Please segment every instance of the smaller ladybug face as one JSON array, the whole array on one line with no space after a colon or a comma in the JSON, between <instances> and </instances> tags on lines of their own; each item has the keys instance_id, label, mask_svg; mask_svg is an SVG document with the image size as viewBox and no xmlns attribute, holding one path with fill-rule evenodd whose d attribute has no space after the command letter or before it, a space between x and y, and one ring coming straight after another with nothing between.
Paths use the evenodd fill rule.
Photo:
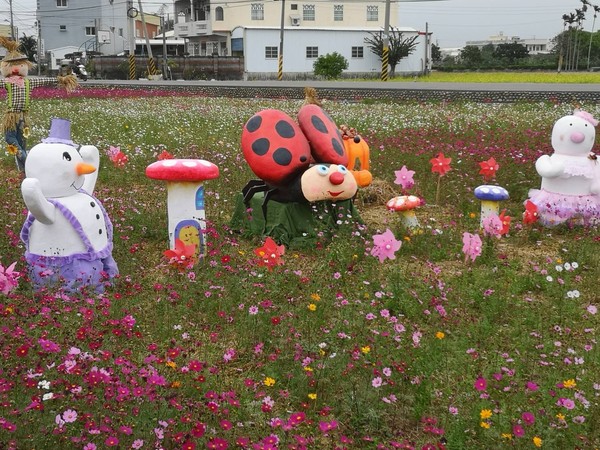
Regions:
<instances>
[{"instance_id":1,"label":"smaller ladybug face","mask_svg":"<svg viewBox=\"0 0 600 450\"><path fill-rule=\"evenodd\" d=\"M358 187L355 179L345 166L333 164L317 164L312 166L304 172L301 178L301 188L304 196L308 202L313 202L326 200L333 201L350 199L356 194Z\"/></svg>"}]
</instances>

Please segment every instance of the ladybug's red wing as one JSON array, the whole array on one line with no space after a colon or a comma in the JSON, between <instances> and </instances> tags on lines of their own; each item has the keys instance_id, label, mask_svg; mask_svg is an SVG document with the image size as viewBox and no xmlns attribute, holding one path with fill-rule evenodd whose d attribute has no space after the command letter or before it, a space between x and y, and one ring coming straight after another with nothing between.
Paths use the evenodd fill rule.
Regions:
<instances>
[{"instance_id":1,"label":"ladybug's red wing","mask_svg":"<svg viewBox=\"0 0 600 450\"><path fill-rule=\"evenodd\" d=\"M301 107L298 114L298 122L310 145L313 157L316 162L336 164L346 166L348 163L348 157L345 151L343 142L338 128L332 119L322 108L314 104L308 104Z\"/></svg>"},{"instance_id":2,"label":"ladybug's red wing","mask_svg":"<svg viewBox=\"0 0 600 450\"><path fill-rule=\"evenodd\" d=\"M295 121L282 111L273 109L267 109L259 112L250 118L244 126L242 134L241 143L244 156L253 172L268 184L275 186L285 186L302 171L308 167L310 160L310 148L306 138Z\"/></svg>"}]
</instances>

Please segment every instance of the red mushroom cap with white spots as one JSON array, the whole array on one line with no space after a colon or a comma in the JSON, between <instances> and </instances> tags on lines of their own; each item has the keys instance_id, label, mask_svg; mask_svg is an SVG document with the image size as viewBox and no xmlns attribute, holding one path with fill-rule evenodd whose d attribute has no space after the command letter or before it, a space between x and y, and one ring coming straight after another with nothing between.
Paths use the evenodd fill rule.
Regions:
<instances>
[{"instance_id":1,"label":"red mushroom cap with white spots","mask_svg":"<svg viewBox=\"0 0 600 450\"><path fill-rule=\"evenodd\" d=\"M388 210L395 211L406 211L414 209L421 205L421 200L419 197L412 195L405 195L401 196L395 197L388 201L386 205Z\"/></svg>"},{"instance_id":2,"label":"red mushroom cap with white spots","mask_svg":"<svg viewBox=\"0 0 600 450\"><path fill-rule=\"evenodd\" d=\"M191 182L202 181L217 178L219 174L218 166L208 161L199 159L165 159L150 164L146 169L146 176L152 179L171 181L184 181Z\"/></svg>"}]
</instances>

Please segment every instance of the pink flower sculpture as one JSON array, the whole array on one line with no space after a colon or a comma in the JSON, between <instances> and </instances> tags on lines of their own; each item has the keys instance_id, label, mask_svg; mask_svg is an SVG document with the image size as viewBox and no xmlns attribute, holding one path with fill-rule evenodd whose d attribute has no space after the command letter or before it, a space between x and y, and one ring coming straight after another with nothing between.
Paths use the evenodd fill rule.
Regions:
<instances>
[{"instance_id":1,"label":"pink flower sculpture","mask_svg":"<svg viewBox=\"0 0 600 450\"><path fill-rule=\"evenodd\" d=\"M463 236L463 246L462 250L465 255L465 262L469 259L474 262L476 258L481 255L482 249L482 242L480 236L477 234L472 234L464 231Z\"/></svg>"},{"instance_id":2,"label":"pink flower sculpture","mask_svg":"<svg viewBox=\"0 0 600 450\"><path fill-rule=\"evenodd\" d=\"M504 228L504 224L497 214L491 214L483 220L483 228L485 236L490 236L500 238L501 235Z\"/></svg>"},{"instance_id":3,"label":"pink flower sculpture","mask_svg":"<svg viewBox=\"0 0 600 450\"><path fill-rule=\"evenodd\" d=\"M525 210L523 214L523 223L526 224L531 224L535 223L538 219L538 211L537 207L534 203L529 200L528 199L525 203Z\"/></svg>"},{"instance_id":4,"label":"pink flower sculpture","mask_svg":"<svg viewBox=\"0 0 600 450\"><path fill-rule=\"evenodd\" d=\"M14 270L16 263L14 261L11 265L6 268L0 264L0 292L6 296L18 286L18 280L20 276L20 272Z\"/></svg>"},{"instance_id":5,"label":"pink flower sculpture","mask_svg":"<svg viewBox=\"0 0 600 450\"><path fill-rule=\"evenodd\" d=\"M283 264L283 259L281 258L285 252L285 245L277 245L275 241L271 238L267 237L263 246L258 248L253 251L260 259L258 263L261 266L265 266L271 271L275 266Z\"/></svg>"},{"instance_id":6,"label":"pink flower sculpture","mask_svg":"<svg viewBox=\"0 0 600 450\"><path fill-rule=\"evenodd\" d=\"M411 189L414 185L414 181L413 177L416 172L412 170L408 170L404 164L401 169L394 172L396 176L395 184L399 185L405 190Z\"/></svg>"},{"instance_id":7,"label":"pink flower sculpture","mask_svg":"<svg viewBox=\"0 0 600 450\"><path fill-rule=\"evenodd\" d=\"M119 147L110 146L108 150L106 151L107 155L113 164L117 167L123 167L128 163L128 158L126 154L121 151Z\"/></svg>"},{"instance_id":8,"label":"pink flower sculpture","mask_svg":"<svg viewBox=\"0 0 600 450\"><path fill-rule=\"evenodd\" d=\"M182 270L191 268L195 264L196 244L187 244L179 239L175 239L175 248L168 250L163 253L169 260L169 264Z\"/></svg>"},{"instance_id":9,"label":"pink flower sculpture","mask_svg":"<svg viewBox=\"0 0 600 450\"><path fill-rule=\"evenodd\" d=\"M440 177L444 175L451 170L450 164L452 160L451 158L446 158L442 152L440 152L437 157L431 159L430 162L432 166L432 173L438 173Z\"/></svg>"},{"instance_id":10,"label":"pink flower sculpture","mask_svg":"<svg viewBox=\"0 0 600 450\"><path fill-rule=\"evenodd\" d=\"M391 259L395 259L395 252L400 249L402 243L396 239L392 231L388 228L383 234L375 235L373 237L373 247L371 251L371 255L379 258L380 262L384 262L387 258Z\"/></svg>"}]
</instances>

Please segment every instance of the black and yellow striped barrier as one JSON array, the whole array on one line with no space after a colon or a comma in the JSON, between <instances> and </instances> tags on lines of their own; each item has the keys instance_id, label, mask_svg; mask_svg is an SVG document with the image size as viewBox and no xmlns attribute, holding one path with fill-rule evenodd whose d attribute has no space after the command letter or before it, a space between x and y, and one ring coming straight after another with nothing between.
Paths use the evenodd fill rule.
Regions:
<instances>
[{"instance_id":1,"label":"black and yellow striped barrier","mask_svg":"<svg viewBox=\"0 0 600 450\"><path fill-rule=\"evenodd\" d=\"M278 60L278 80L281 81L283 77L283 56L284 55L280 54Z\"/></svg>"},{"instance_id":2,"label":"black and yellow striped barrier","mask_svg":"<svg viewBox=\"0 0 600 450\"><path fill-rule=\"evenodd\" d=\"M388 77L389 55L389 47L385 46L383 48L382 57L382 61L381 80L384 81L388 81Z\"/></svg>"},{"instance_id":3,"label":"black and yellow striped barrier","mask_svg":"<svg viewBox=\"0 0 600 450\"><path fill-rule=\"evenodd\" d=\"M135 55L129 53L128 57L129 71L129 75L128 73L129 80L133 80L136 79L136 68Z\"/></svg>"}]
</instances>

